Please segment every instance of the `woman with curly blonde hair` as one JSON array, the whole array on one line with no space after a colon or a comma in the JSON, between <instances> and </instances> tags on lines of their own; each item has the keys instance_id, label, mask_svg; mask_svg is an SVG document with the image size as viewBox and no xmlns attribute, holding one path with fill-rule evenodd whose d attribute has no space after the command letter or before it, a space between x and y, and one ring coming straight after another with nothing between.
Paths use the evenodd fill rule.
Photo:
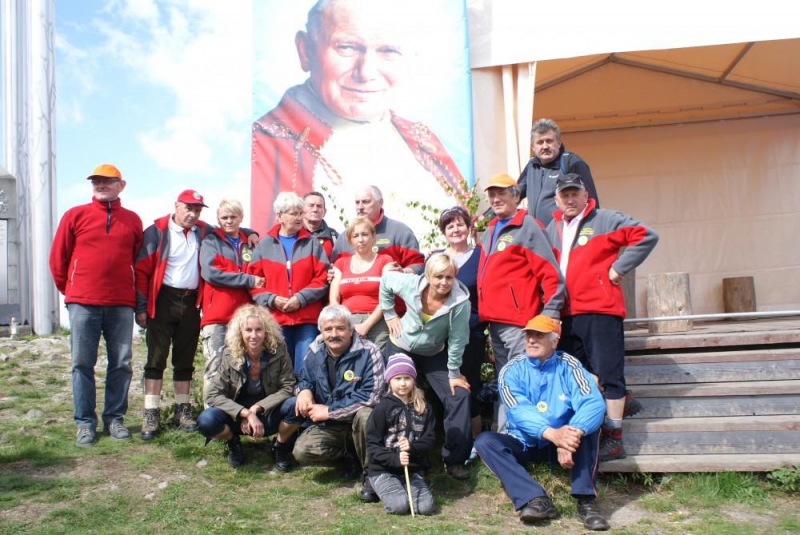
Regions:
<instances>
[{"instance_id":1,"label":"woman with curly blonde hair","mask_svg":"<svg viewBox=\"0 0 800 535\"><path fill-rule=\"evenodd\" d=\"M198 428L206 438L206 444L214 438L226 441L228 462L233 468L243 464L244 458L240 438L241 434L259 437L277 434L273 449L276 469L283 472L290 471L291 440L298 427L291 403L287 403L293 392L295 381L292 364L286 349L280 327L265 308L250 303L238 308L230 321L226 334L226 343L219 368L204 387L204 401L209 407L198 416Z\"/></svg>"}]
</instances>

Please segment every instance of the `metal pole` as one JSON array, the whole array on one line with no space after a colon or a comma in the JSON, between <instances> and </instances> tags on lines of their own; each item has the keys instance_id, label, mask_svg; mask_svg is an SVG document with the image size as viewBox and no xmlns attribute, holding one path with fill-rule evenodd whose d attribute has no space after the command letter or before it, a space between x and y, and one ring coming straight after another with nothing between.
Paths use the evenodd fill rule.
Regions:
<instances>
[{"instance_id":1,"label":"metal pole","mask_svg":"<svg viewBox=\"0 0 800 535\"><path fill-rule=\"evenodd\" d=\"M694 320L695 321L733 319L760 319L780 317L800 316L800 311L769 311L765 312L752 312L730 313L704 314L700 314L677 316L671 316L644 318L633 318L624 320L625 323L638 323L664 321Z\"/></svg>"}]
</instances>

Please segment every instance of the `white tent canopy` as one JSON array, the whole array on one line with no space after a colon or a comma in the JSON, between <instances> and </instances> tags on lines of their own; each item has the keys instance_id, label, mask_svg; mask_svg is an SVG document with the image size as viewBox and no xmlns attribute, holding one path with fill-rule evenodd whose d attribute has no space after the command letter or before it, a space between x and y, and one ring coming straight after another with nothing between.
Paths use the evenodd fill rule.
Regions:
<instances>
[{"instance_id":1,"label":"white tent canopy","mask_svg":"<svg viewBox=\"0 0 800 535\"><path fill-rule=\"evenodd\" d=\"M788 24L800 19L800 8L782 5L771 10L770 2L739 11L727 4L725 12L672 3L668 13L642 12L642 5L626 2L573 9L570 3L558 5L558 14L548 12L543 23L543 3L473 1L469 5L473 66L476 170L479 180L501 171L516 176L529 158L529 132L533 118L550 117L559 123L566 146L586 159L593 171L603 207L617 209L649 222L663 236L659 247L637 273L639 315L643 315L647 273L687 270L691 275L694 312L716 312L722 309L721 280L725 276L754 275L760 310L800 309L800 247L787 247L800 220L800 38L800 26Z\"/></svg>"}]
</instances>

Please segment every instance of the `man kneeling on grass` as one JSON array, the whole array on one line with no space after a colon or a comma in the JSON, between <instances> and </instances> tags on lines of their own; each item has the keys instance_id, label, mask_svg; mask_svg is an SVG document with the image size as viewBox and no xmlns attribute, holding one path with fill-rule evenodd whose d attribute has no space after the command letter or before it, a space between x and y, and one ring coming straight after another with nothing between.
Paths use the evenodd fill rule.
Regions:
<instances>
[{"instance_id":1,"label":"man kneeling on grass","mask_svg":"<svg viewBox=\"0 0 800 535\"><path fill-rule=\"evenodd\" d=\"M510 360L500 373L498 383L501 398L506 408L508 434L484 432L475 440L475 448L488 468L498 477L523 522L534 522L557 518L558 513L543 488L526 471L525 462L548 462L555 455L563 468L571 470L571 492L578 502L577 508L587 530L607 530L609 526L595 501L596 492L594 484L598 455L599 430L605 411L605 404L593 379L573 356L556 350L560 333L559 321L539 314L525 325L525 353Z\"/></svg>"}]
</instances>

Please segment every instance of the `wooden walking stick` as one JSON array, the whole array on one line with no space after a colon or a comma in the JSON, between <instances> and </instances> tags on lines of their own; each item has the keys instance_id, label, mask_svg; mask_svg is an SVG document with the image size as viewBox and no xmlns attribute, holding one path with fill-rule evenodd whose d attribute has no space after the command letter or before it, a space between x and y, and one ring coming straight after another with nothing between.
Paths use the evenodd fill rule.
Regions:
<instances>
[{"instance_id":1,"label":"wooden walking stick","mask_svg":"<svg viewBox=\"0 0 800 535\"><path fill-rule=\"evenodd\" d=\"M404 466L405 478L406 482L409 501L410 510L412 518L415 517L412 494L409 475L408 466L406 465Z\"/></svg>"}]
</instances>

